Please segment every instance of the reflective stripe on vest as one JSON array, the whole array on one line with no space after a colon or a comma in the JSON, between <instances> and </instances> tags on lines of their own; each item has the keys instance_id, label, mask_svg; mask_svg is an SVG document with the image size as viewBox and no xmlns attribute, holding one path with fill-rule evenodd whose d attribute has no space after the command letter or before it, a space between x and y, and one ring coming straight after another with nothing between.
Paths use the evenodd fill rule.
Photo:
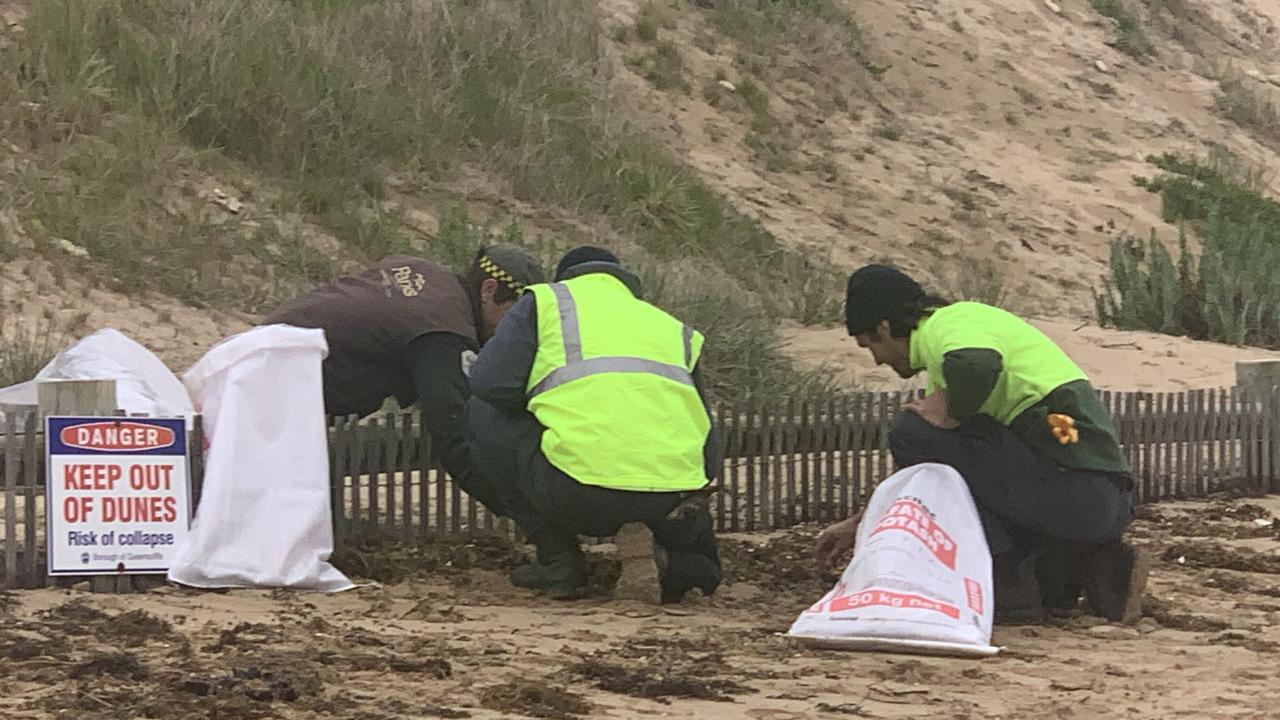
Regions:
<instances>
[{"instance_id":1,"label":"reflective stripe on vest","mask_svg":"<svg viewBox=\"0 0 1280 720\"><path fill-rule=\"evenodd\" d=\"M699 333L655 306L636 298L620 279L598 272L558 283L530 286L537 303L538 347L527 385L528 408L545 428L540 447L550 463L580 483L626 491L675 492L699 489L707 484L702 450L711 424L692 377L704 340Z\"/></svg>"},{"instance_id":2,"label":"reflective stripe on vest","mask_svg":"<svg viewBox=\"0 0 1280 720\"><path fill-rule=\"evenodd\" d=\"M650 373L690 386L695 386L692 376L685 368L691 365L693 353L693 329L685 325L682 331L685 367L681 367L642 358L620 356L583 359L579 323L576 305L569 288L560 283L550 285L557 301L566 365L554 371L539 382L529 393L530 398L569 382L595 374L612 372L629 373Z\"/></svg>"}]
</instances>

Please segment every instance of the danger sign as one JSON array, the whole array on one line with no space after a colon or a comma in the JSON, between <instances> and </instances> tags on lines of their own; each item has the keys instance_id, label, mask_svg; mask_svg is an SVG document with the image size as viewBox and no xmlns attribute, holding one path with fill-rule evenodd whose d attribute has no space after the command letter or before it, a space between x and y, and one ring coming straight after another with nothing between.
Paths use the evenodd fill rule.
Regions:
<instances>
[{"instance_id":1,"label":"danger sign","mask_svg":"<svg viewBox=\"0 0 1280 720\"><path fill-rule=\"evenodd\" d=\"M48 565L49 575L133 574L166 573L175 549L188 530L190 518L190 493L185 419L177 418L130 418L50 417L46 418L47 455L46 497Z\"/></svg>"}]
</instances>

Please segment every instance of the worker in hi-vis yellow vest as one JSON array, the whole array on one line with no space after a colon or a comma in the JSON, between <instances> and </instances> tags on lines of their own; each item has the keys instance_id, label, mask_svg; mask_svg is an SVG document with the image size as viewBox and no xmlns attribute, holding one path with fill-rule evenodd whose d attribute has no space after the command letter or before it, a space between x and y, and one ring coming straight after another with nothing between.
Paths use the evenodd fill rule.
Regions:
<instances>
[{"instance_id":1,"label":"worker in hi-vis yellow vest","mask_svg":"<svg viewBox=\"0 0 1280 720\"><path fill-rule=\"evenodd\" d=\"M928 293L915 281L892 267L876 264L857 269L848 280L845 308L847 332L881 364L891 366L903 379L927 372L926 396L898 415L887 439L898 468L931 461L952 466L963 476L977 506L993 560L996 622L1036 621L1049 609L1075 609L1083 590L1092 612L1112 620L1136 621L1149 559L1120 539L1132 516L1132 479L1109 414L1085 374L1062 350L1034 326L1003 310L976 302L950 302ZM857 516L828 529L819 540L818 557L829 563L853 545Z\"/></svg>"},{"instance_id":2,"label":"worker in hi-vis yellow vest","mask_svg":"<svg viewBox=\"0 0 1280 720\"><path fill-rule=\"evenodd\" d=\"M605 249L584 245L568 252L558 265L554 282L532 285L502 321L471 367L467 427L476 458L499 491L490 510L513 519L537 548L537 560L513 570L509 578L517 586L539 590L556 599L579 598L586 589L585 559L576 536L616 536L624 565L616 594L675 603L694 587L709 596L720 583L721 569L705 491L718 469L718 444L699 378L703 335L641 298L640 280Z\"/></svg>"}]
</instances>

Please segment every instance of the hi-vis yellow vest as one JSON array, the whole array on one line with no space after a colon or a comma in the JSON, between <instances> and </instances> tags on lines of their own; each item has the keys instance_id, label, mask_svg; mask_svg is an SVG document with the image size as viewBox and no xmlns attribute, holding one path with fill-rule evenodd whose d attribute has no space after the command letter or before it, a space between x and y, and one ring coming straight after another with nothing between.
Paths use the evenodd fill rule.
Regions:
<instances>
[{"instance_id":1,"label":"hi-vis yellow vest","mask_svg":"<svg viewBox=\"0 0 1280 720\"><path fill-rule=\"evenodd\" d=\"M530 286L537 303L538 347L528 385L529 409L545 428L541 448L550 463L582 484L621 490L647 492L674 492L700 489L707 484L703 460L703 447L711 424L691 376L703 346L703 336L656 307L635 297L621 281L605 273L592 273L557 283Z\"/></svg>"}]
</instances>

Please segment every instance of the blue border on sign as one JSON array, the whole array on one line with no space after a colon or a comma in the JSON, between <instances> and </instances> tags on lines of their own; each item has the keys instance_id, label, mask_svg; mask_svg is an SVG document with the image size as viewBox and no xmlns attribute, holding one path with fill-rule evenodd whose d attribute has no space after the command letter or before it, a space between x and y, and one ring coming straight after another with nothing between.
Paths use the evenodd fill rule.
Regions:
<instances>
[{"instance_id":1,"label":"blue border on sign","mask_svg":"<svg viewBox=\"0 0 1280 720\"><path fill-rule=\"evenodd\" d=\"M187 454L187 435L186 420L182 418L154 418L113 416L97 417L69 417L49 416L47 427L48 452L52 456L76 455L81 456L181 456ZM82 449L70 446L62 442L61 435L64 429L95 424L130 424L164 428L174 432L174 442L169 447L146 450L129 449L109 450Z\"/></svg>"},{"instance_id":2,"label":"blue border on sign","mask_svg":"<svg viewBox=\"0 0 1280 720\"><path fill-rule=\"evenodd\" d=\"M189 531L195 510L192 500L191 459L189 455L187 425L187 419L182 417L169 418L113 416L51 416L45 416L45 469L52 468L52 456L144 456L183 457L187 468L186 489L188 500L188 515L186 522ZM154 450L140 451L132 449L116 451L91 450L69 447L61 441L61 433L65 428L104 422L119 423L126 422L168 428L174 432L174 440L171 446ZM119 568L53 570L53 552L46 552L46 576L126 576L133 575L166 574L169 569L152 567L136 568L126 566L122 572ZM52 523L50 515L53 511L51 499L53 484L46 476L45 480L46 522L46 534Z\"/></svg>"}]
</instances>

